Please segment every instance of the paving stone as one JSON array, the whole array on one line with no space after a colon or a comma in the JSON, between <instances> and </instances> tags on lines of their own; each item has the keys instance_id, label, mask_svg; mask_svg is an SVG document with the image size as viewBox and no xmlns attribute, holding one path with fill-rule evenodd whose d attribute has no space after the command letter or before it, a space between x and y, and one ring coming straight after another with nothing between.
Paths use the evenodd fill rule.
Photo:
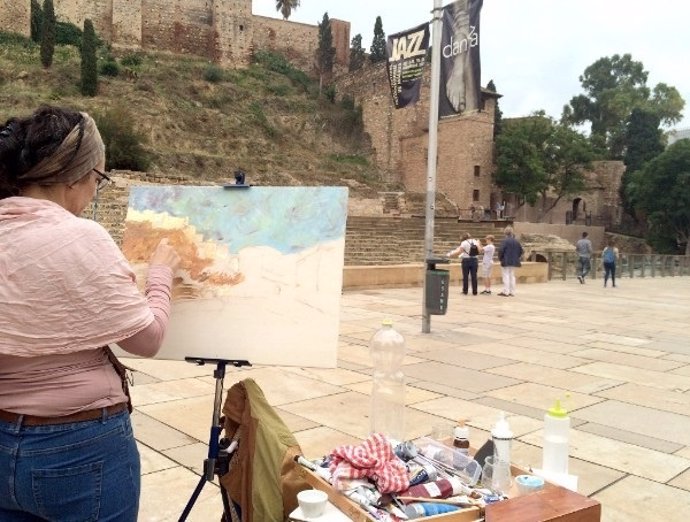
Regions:
<instances>
[{"instance_id":1,"label":"paving stone","mask_svg":"<svg viewBox=\"0 0 690 522\"><path fill-rule=\"evenodd\" d=\"M578 410L573 413L574 417L620 430L675 443L680 447L684 445L690 445L690 418L682 415L613 400L608 400ZM670 451L680 449L676 448Z\"/></svg>"},{"instance_id":2,"label":"paving stone","mask_svg":"<svg viewBox=\"0 0 690 522\"><path fill-rule=\"evenodd\" d=\"M619 386L598 392L597 396L618 400L624 402L675 413L682 415L687 416L690 411L690 395L681 392L673 391L630 383L626 383Z\"/></svg>"},{"instance_id":3,"label":"paving stone","mask_svg":"<svg viewBox=\"0 0 690 522\"><path fill-rule=\"evenodd\" d=\"M435 382L449 386L477 393L515 384L519 382L514 379L497 375L491 375L474 370L456 367L435 362L428 362L405 367L405 375L419 380Z\"/></svg>"},{"instance_id":4,"label":"paving stone","mask_svg":"<svg viewBox=\"0 0 690 522\"><path fill-rule=\"evenodd\" d=\"M658 521L669 522L686 522L688 518L687 506L690 506L690 493L674 487L658 483L635 476L628 476L593 496L602 503L602 522Z\"/></svg>"},{"instance_id":5,"label":"paving stone","mask_svg":"<svg viewBox=\"0 0 690 522\"><path fill-rule=\"evenodd\" d=\"M609 351L600 349L590 348L573 353L572 355L576 357L610 363L623 366L631 366L637 368L664 372L670 370L681 367L682 363L663 359Z\"/></svg>"},{"instance_id":6,"label":"paving stone","mask_svg":"<svg viewBox=\"0 0 690 522\"><path fill-rule=\"evenodd\" d=\"M690 376L675 375L675 374L642 369L601 362L602 363L593 363L574 368L573 371L595 376L652 387L670 391L687 392L690 388Z\"/></svg>"},{"instance_id":7,"label":"paving stone","mask_svg":"<svg viewBox=\"0 0 690 522\"><path fill-rule=\"evenodd\" d=\"M517 363L517 364L490 369L487 372L514 378L523 381L531 382L547 386L558 387L579 393L589 394L609 388L617 385L621 382L613 379L609 379L597 376L585 375L576 372L577 368L570 370L562 370L544 367L540 365L523 363Z\"/></svg>"}]
</instances>

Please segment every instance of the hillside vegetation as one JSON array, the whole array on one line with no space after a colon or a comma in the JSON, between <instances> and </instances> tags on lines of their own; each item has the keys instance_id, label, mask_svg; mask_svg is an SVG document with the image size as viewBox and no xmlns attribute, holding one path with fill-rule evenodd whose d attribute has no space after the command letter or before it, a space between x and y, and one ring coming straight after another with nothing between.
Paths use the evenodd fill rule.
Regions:
<instances>
[{"instance_id":1,"label":"hillside vegetation","mask_svg":"<svg viewBox=\"0 0 690 522\"><path fill-rule=\"evenodd\" d=\"M183 175L212 180L232 180L235 169L245 170L248 183L267 185L348 185L353 194L371 195L385 187L372 161L370 145L362 129L360 112L349 99L335 103L333 90L319 96L317 84L304 73L291 66L279 55L259 51L253 65L245 69L223 70L201 58L156 53L115 54L104 48L99 51L100 70L98 95L92 98L82 96L79 91L80 71L80 53L75 46L57 45L51 69L45 69L40 65L39 46L28 39L0 33L0 122L15 114L27 114L42 103L63 105L90 112L101 122L105 118L112 126L130 120L135 134L140 136L150 159L149 171L163 175Z\"/></svg>"}]
</instances>

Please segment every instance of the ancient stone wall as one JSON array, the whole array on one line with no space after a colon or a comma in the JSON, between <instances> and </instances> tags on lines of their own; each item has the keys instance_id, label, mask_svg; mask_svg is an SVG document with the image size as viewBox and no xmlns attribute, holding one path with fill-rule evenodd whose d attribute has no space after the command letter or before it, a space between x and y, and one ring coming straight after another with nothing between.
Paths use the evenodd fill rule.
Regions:
<instances>
[{"instance_id":1,"label":"ancient stone wall","mask_svg":"<svg viewBox=\"0 0 690 522\"><path fill-rule=\"evenodd\" d=\"M18 2L15 0L0 0L0 30L17 33L29 37L30 35L30 1L25 1Z\"/></svg>"},{"instance_id":2,"label":"ancient stone wall","mask_svg":"<svg viewBox=\"0 0 690 522\"><path fill-rule=\"evenodd\" d=\"M524 205L510 214L520 221L525 221L558 224L595 225L610 227L621 223L622 211L619 193L622 177L625 170L625 166L622 161L595 161L592 166L592 170L585 173L587 188L580 193L561 199L552 210L544 213L541 209L541 202L535 207ZM547 196L546 207L550 206L555 198Z\"/></svg>"},{"instance_id":3,"label":"ancient stone wall","mask_svg":"<svg viewBox=\"0 0 690 522\"><path fill-rule=\"evenodd\" d=\"M288 55L294 63L310 72L313 68L314 52L318 44L318 29L316 25L304 24L252 15L252 0L62 0L54 3L57 20L70 22L81 28L85 19L91 19L99 36L116 48L153 50L206 57L224 66L238 67L249 65L253 49L274 49ZM29 36L30 26L30 0L0 0L0 29ZM331 25L336 56L336 72L346 70L349 59L350 22L333 19Z\"/></svg>"},{"instance_id":4,"label":"ancient stone wall","mask_svg":"<svg viewBox=\"0 0 690 522\"><path fill-rule=\"evenodd\" d=\"M337 80L338 96L351 95L357 104L362 106L364 127L371 139L377 166L385 173L386 181L403 184L408 191L426 193L430 78L429 67L424 77L419 101L414 105L401 109L395 109L392 102L385 64L366 65L365 71L345 75ZM461 214L474 206L489 209L492 203L493 141L493 125L496 94L483 92L484 106L482 111L444 120L438 126L438 155L436 189L455 204Z\"/></svg>"}]
</instances>

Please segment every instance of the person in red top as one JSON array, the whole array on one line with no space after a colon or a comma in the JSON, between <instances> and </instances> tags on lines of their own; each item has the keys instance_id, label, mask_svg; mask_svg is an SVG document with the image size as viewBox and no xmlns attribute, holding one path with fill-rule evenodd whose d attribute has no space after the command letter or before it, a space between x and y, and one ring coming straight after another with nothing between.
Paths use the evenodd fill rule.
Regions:
<instances>
[{"instance_id":1,"label":"person in red top","mask_svg":"<svg viewBox=\"0 0 690 522\"><path fill-rule=\"evenodd\" d=\"M0 521L41 521L92 520L125 522L137 520L140 485L140 463L129 417L130 406L122 366L108 347L113 343L134 354L149 357L158 353L169 319L172 277L181 260L164 239L151 258L145 294L139 293L131 267L103 227L93 221L78 217L96 194L111 181L105 171L105 149L94 120L86 113L43 105L28 117L10 119L0 127L0 348L0 460Z\"/></svg>"}]
</instances>

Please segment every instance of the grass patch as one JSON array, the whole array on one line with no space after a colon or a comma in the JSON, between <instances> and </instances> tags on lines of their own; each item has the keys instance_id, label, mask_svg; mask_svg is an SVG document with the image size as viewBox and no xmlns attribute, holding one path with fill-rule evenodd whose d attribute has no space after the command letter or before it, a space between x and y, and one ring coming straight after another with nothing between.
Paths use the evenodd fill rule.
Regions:
<instances>
[{"instance_id":1,"label":"grass patch","mask_svg":"<svg viewBox=\"0 0 690 522\"><path fill-rule=\"evenodd\" d=\"M367 158L360 155L354 154L349 155L347 154L332 154L328 156L329 160L339 164L345 164L361 166L368 166L369 162Z\"/></svg>"}]
</instances>

